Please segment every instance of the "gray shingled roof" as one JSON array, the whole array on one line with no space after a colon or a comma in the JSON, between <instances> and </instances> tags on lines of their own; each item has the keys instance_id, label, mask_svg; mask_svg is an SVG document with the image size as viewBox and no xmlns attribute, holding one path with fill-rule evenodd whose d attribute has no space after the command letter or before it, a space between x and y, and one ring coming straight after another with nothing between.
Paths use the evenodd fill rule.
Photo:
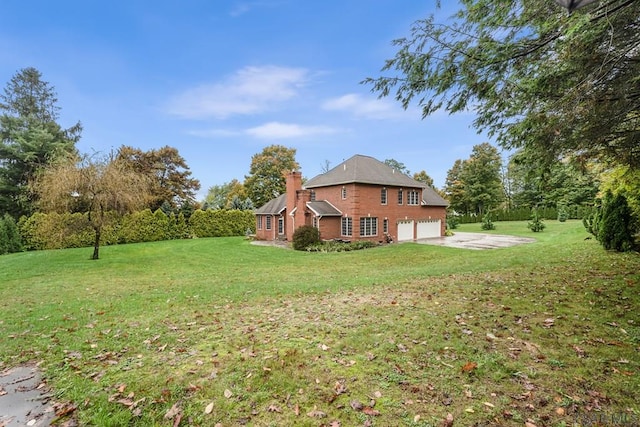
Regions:
<instances>
[{"instance_id":1,"label":"gray shingled roof","mask_svg":"<svg viewBox=\"0 0 640 427\"><path fill-rule=\"evenodd\" d=\"M422 193L423 197L423 201L425 205L430 206L439 206L448 207L449 205L448 201L442 197L430 186L425 186Z\"/></svg>"},{"instance_id":2,"label":"gray shingled roof","mask_svg":"<svg viewBox=\"0 0 640 427\"><path fill-rule=\"evenodd\" d=\"M323 174L316 176L305 183L305 188L313 188L354 183L359 183L405 187L412 187L416 188L425 187L425 184L417 181L372 157L360 155L355 155L334 168Z\"/></svg>"},{"instance_id":3,"label":"gray shingled roof","mask_svg":"<svg viewBox=\"0 0 640 427\"><path fill-rule=\"evenodd\" d=\"M370 156L359 155L355 155L334 168L323 174L317 176L307 181L304 185L308 189L328 186L349 184L350 183L359 183L390 186L414 188L423 188L423 200L427 206L449 206L448 202L439 195L435 190L424 183L417 181Z\"/></svg>"},{"instance_id":4,"label":"gray shingled roof","mask_svg":"<svg viewBox=\"0 0 640 427\"><path fill-rule=\"evenodd\" d=\"M279 196L271 200L261 207L253 211L257 214L279 214L286 209L286 194L282 194Z\"/></svg>"},{"instance_id":5,"label":"gray shingled roof","mask_svg":"<svg viewBox=\"0 0 640 427\"><path fill-rule=\"evenodd\" d=\"M337 209L337 208L327 201L311 201L307 202L307 206L318 216L342 216L342 212Z\"/></svg>"}]
</instances>

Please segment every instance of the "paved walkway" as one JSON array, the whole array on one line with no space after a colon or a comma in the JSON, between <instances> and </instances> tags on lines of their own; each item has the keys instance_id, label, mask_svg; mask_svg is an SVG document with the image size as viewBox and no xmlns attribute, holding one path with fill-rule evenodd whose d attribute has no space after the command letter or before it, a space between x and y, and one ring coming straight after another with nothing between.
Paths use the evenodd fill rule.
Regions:
<instances>
[{"instance_id":1,"label":"paved walkway","mask_svg":"<svg viewBox=\"0 0 640 427\"><path fill-rule=\"evenodd\" d=\"M55 415L53 409L48 403L48 396L38 370L35 366L21 366L0 372L0 427L29 426L36 427L49 426Z\"/></svg>"},{"instance_id":2,"label":"paved walkway","mask_svg":"<svg viewBox=\"0 0 640 427\"><path fill-rule=\"evenodd\" d=\"M417 243L469 249L479 250L486 249L492 249L508 247L522 244L535 242L535 239L515 236L490 234L484 233L454 232L453 236L438 237L418 240Z\"/></svg>"}]
</instances>

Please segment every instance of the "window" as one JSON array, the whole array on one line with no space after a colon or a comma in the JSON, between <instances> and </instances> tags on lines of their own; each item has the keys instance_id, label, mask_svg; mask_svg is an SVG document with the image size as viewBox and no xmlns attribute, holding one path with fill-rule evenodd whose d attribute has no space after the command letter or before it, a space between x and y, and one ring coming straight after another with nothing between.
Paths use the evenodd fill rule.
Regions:
<instances>
[{"instance_id":1,"label":"window","mask_svg":"<svg viewBox=\"0 0 640 427\"><path fill-rule=\"evenodd\" d=\"M260 230L262 229L262 223L263 223L262 219L263 219L262 215L258 215L257 218L257 229Z\"/></svg>"},{"instance_id":2,"label":"window","mask_svg":"<svg viewBox=\"0 0 640 427\"><path fill-rule=\"evenodd\" d=\"M270 216L266 216L266 228L267 230L271 230L272 228L272 217Z\"/></svg>"},{"instance_id":3,"label":"window","mask_svg":"<svg viewBox=\"0 0 640 427\"><path fill-rule=\"evenodd\" d=\"M312 219L312 226L315 228L319 229L319 220L317 216L314 216Z\"/></svg>"},{"instance_id":4,"label":"window","mask_svg":"<svg viewBox=\"0 0 640 427\"><path fill-rule=\"evenodd\" d=\"M351 217L342 217L341 226L341 235L344 236L352 236L352 226L353 226L352 222L353 222Z\"/></svg>"},{"instance_id":5,"label":"window","mask_svg":"<svg viewBox=\"0 0 640 427\"><path fill-rule=\"evenodd\" d=\"M278 219L278 233L280 234L284 234L284 219L281 215Z\"/></svg>"},{"instance_id":6,"label":"window","mask_svg":"<svg viewBox=\"0 0 640 427\"><path fill-rule=\"evenodd\" d=\"M341 192L341 197L343 200L347 198L347 192L346 187L342 187Z\"/></svg>"},{"instance_id":7,"label":"window","mask_svg":"<svg viewBox=\"0 0 640 427\"><path fill-rule=\"evenodd\" d=\"M310 193L310 201L316 201L316 194L314 190L311 190Z\"/></svg>"},{"instance_id":8,"label":"window","mask_svg":"<svg viewBox=\"0 0 640 427\"><path fill-rule=\"evenodd\" d=\"M381 191L381 203L382 205L386 205L387 203L387 190L386 188L382 188Z\"/></svg>"},{"instance_id":9,"label":"window","mask_svg":"<svg viewBox=\"0 0 640 427\"><path fill-rule=\"evenodd\" d=\"M410 205L418 205L419 203L419 191L415 190L409 190L407 196L407 204Z\"/></svg>"},{"instance_id":10,"label":"window","mask_svg":"<svg viewBox=\"0 0 640 427\"><path fill-rule=\"evenodd\" d=\"M401 205L403 204L403 191L404 190L400 189L398 191L398 204Z\"/></svg>"},{"instance_id":11,"label":"window","mask_svg":"<svg viewBox=\"0 0 640 427\"><path fill-rule=\"evenodd\" d=\"M387 218L386 217L383 221L383 233L388 234L389 230L388 229L389 222Z\"/></svg>"},{"instance_id":12,"label":"window","mask_svg":"<svg viewBox=\"0 0 640 427\"><path fill-rule=\"evenodd\" d=\"M360 219L360 236L364 237L369 236L377 236L377 218L373 217L364 217Z\"/></svg>"}]
</instances>

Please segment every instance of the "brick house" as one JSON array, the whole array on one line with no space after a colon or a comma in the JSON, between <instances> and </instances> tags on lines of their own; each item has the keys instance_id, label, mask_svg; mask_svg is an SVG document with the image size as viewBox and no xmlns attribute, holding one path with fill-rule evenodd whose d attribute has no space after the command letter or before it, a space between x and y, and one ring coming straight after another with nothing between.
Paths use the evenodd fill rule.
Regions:
<instances>
[{"instance_id":1,"label":"brick house","mask_svg":"<svg viewBox=\"0 0 640 427\"><path fill-rule=\"evenodd\" d=\"M291 240L295 229L303 225L312 225L319 229L322 239L362 240L385 241L387 235L394 241L409 241L424 238L443 236L445 231L447 202L432 188L408 176L369 156L355 155L329 171L311 179L303 185L301 172L291 171L286 178L286 193L270 201L255 211L256 219L256 238L263 240Z\"/></svg>"}]
</instances>

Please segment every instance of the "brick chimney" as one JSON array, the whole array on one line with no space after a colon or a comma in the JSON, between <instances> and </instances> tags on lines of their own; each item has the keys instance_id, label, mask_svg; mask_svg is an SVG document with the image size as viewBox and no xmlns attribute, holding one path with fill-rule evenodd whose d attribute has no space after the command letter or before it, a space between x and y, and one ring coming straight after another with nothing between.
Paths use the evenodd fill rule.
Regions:
<instances>
[{"instance_id":1,"label":"brick chimney","mask_svg":"<svg viewBox=\"0 0 640 427\"><path fill-rule=\"evenodd\" d=\"M293 170L286 175L286 207L285 230L286 238L291 241L296 226L304 225L304 222L297 224L296 220L299 216L300 212L297 212L296 218L292 217L290 214L298 205L298 192L302 190L302 176L301 172Z\"/></svg>"}]
</instances>

